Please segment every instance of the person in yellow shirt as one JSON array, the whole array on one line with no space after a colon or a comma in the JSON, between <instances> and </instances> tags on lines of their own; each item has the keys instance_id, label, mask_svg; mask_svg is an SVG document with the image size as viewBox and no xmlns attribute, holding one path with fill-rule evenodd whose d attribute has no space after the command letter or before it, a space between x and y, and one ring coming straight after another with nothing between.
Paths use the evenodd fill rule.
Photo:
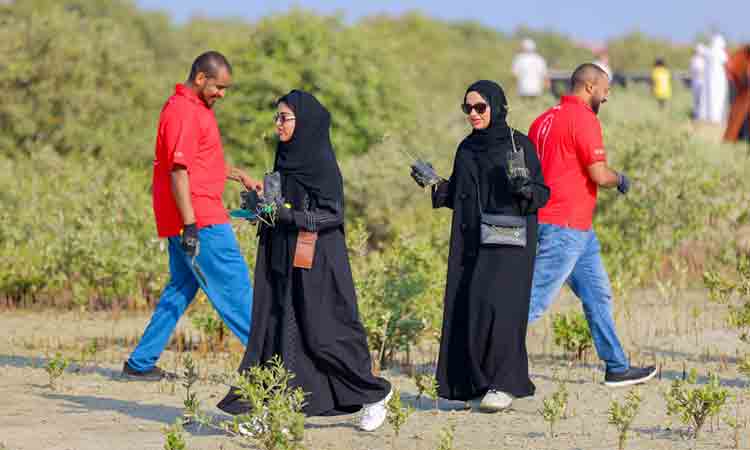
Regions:
<instances>
[{"instance_id":1,"label":"person in yellow shirt","mask_svg":"<svg viewBox=\"0 0 750 450\"><path fill-rule=\"evenodd\" d=\"M652 88L654 97L656 98L661 108L665 107L667 102L671 99L672 91L671 81L672 77L670 70L666 66L663 59L659 58L655 62L652 72Z\"/></svg>"}]
</instances>

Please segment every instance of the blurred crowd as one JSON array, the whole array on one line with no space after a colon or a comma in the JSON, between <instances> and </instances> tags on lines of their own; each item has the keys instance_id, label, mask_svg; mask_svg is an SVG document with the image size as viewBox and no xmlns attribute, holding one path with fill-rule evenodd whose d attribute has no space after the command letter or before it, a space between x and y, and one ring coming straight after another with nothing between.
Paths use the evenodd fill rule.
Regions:
<instances>
[{"instance_id":1,"label":"blurred crowd","mask_svg":"<svg viewBox=\"0 0 750 450\"><path fill-rule=\"evenodd\" d=\"M713 35L708 43L697 43L692 57L686 80L690 87L693 96L692 119L701 122L726 125L724 139L728 141L746 140L750 141L750 92L748 88L750 76L750 44L729 51L724 37L718 33ZM538 53L534 41L528 38L521 41L520 50L513 60L512 71L517 80L517 93L522 99L537 97L552 88L551 75L544 57ZM650 76L640 78L638 74L624 74L612 72L606 51L599 51L594 62L606 72L613 84L627 85L628 80L642 80L650 83L653 97L662 108L666 108L672 98L672 85L675 75L664 58L656 58Z\"/></svg>"}]
</instances>

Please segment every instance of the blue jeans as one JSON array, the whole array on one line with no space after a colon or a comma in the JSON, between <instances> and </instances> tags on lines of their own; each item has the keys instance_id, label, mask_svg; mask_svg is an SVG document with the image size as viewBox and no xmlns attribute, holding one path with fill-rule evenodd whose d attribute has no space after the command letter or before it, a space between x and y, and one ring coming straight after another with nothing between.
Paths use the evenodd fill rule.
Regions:
<instances>
[{"instance_id":1,"label":"blue jeans","mask_svg":"<svg viewBox=\"0 0 750 450\"><path fill-rule=\"evenodd\" d=\"M239 339L243 345L247 345L251 323L252 289L248 269L230 224L221 224L201 228L198 235L200 246L196 262L205 277L205 283L195 274L191 261L182 250L179 237L169 237L169 255L170 279L159 300L151 319L139 343L128 360L129 366L136 371L144 372L153 368L167 344L180 318L195 296L199 287L203 290L225 324Z\"/></svg>"},{"instance_id":2,"label":"blue jeans","mask_svg":"<svg viewBox=\"0 0 750 450\"><path fill-rule=\"evenodd\" d=\"M612 311L612 295L610 283L601 258L599 242L593 230L583 231L547 224L539 224L539 240L534 272L529 314L529 323L538 320L560 292L562 285L566 282L581 301L599 358L605 362L607 371L618 373L628 370L629 364L617 336Z\"/></svg>"}]
</instances>

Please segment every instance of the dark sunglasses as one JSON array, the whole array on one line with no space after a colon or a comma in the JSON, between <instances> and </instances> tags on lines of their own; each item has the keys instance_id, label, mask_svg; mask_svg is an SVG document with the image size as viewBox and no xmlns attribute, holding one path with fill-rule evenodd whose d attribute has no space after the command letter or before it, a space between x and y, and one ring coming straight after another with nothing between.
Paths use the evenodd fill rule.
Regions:
<instances>
[{"instance_id":1,"label":"dark sunglasses","mask_svg":"<svg viewBox=\"0 0 750 450\"><path fill-rule=\"evenodd\" d=\"M480 102L472 105L465 103L461 105L462 111L467 115L471 114L472 109L476 111L480 115L486 112L488 105L485 103Z\"/></svg>"},{"instance_id":2,"label":"dark sunglasses","mask_svg":"<svg viewBox=\"0 0 750 450\"><path fill-rule=\"evenodd\" d=\"M286 113L276 113L273 117L273 119L274 123L278 123L280 121L282 124L286 122L295 120L297 118L296 117L290 114Z\"/></svg>"}]
</instances>

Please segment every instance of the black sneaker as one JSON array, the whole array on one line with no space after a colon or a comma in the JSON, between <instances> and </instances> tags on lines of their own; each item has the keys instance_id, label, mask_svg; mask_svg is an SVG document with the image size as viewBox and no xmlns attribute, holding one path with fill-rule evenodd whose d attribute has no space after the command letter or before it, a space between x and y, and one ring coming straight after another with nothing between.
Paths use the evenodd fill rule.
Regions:
<instances>
[{"instance_id":1,"label":"black sneaker","mask_svg":"<svg viewBox=\"0 0 750 450\"><path fill-rule=\"evenodd\" d=\"M169 376L163 370L156 366L149 370L144 372L139 372L133 369L126 360L123 366L122 377L128 379L144 381L159 381L163 378Z\"/></svg>"},{"instance_id":2,"label":"black sneaker","mask_svg":"<svg viewBox=\"0 0 750 450\"><path fill-rule=\"evenodd\" d=\"M643 383L654 377L657 373L657 368L654 366L643 367L645 368L632 367L621 373L613 373L608 371L605 376L604 385L611 387L623 387Z\"/></svg>"}]
</instances>

